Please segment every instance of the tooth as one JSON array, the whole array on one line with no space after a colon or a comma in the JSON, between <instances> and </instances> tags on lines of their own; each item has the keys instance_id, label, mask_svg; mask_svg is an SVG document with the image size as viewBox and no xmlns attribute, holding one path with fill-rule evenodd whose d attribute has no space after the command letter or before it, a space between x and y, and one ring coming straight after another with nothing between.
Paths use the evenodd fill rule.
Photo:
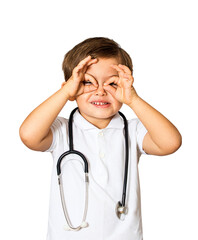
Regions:
<instances>
[{"instance_id":1,"label":"tooth","mask_svg":"<svg viewBox=\"0 0 198 240\"><path fill-rule=\"evenodd\" d=\"M106 103L100 102L93 102L93 104L98 105L107 105L109 103L105 102Z\"/></svg>"}]
</instances>

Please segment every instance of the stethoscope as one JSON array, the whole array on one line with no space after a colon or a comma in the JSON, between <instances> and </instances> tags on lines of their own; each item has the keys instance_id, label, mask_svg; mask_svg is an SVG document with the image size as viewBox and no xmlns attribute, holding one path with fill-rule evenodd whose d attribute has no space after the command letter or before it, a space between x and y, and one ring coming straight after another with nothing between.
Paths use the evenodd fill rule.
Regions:
<instances>
[{"instance_id":1,"label":"stethoscope","mask_svg":"<svg viewBox=\"0 0 198 240\"><path fill-rule=\"evenodd\" d=\"M85 228L88 227L88 222L87 224L86 220L88 205L88 185L89 181L88 170L88 162L84 155L80 152L73 149L73 128L72 126L73 116L78 107L73 110L72 111L70 115L68 124L69 126L69 151L64 152L59 158L57 164L57 170L58 180L60 192L61 201L64 214L67 224L65 230L70 230L77 231L81 229L81 228ZM78 227L74 227L71 222L67 211L64 194L62 177L61 170L61 162L65 156L69 155L70 154L76 154L81 157L84 162L85 184L85 204L83 218L81 223ZM127 186L128 164L128 157L129 153L128 148L128 125L127 120L123 113L122 113L118 111L119 115L120 114L124 121L125 141L125 169L123 185L122 202L119 201L116 206L116 213L117 217L121 220L124 220L124 216L128 213L126 205L125 207L126 191Z\"/></svg>"}]
</instances>

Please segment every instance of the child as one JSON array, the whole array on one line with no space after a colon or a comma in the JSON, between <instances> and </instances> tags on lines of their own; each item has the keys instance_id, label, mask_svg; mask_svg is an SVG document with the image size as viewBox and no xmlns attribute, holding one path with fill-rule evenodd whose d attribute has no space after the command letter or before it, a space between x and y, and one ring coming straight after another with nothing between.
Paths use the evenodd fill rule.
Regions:
<instances>
[{"instance_id":1,"label":"child","mask_svg":"<svg viewBox=\"0 0 198 240\"><path fill-rule=\"evenodd\" d=\"M63 68L65 80L60 90L55 93L35 109L25 120L20 128L20 136L24 144L31 149L39 151L51 151L54 161L52 175L48 232L47 240L83 240L87 239L104 240L143 240L142 227L140 193L138 170L138 163L141 153L156 155L166 155L174 152L181 146L181 135L172 123L151 106L138 96L133 86L133 68L130 56L115 42L107 38L98 37L88 39L78 44L66 54L63 63ZM60 155L69 149L68 128L68 120L57 116L68 100L77 102L78 108L73 117L73 139L74 149L84 154L88 162L89 168L89 185L87 221L89 226L78 231L68 231L63 228L66 223L61 203L56 170L57 161ZM73 226L78 226L82 218L84 209L84 177L83 167L76 156L72 155L62 163L62 171L64 171L64 185L65 200L69 217ZM123 222L116 215L115 207L121 197L123 184L125 156L124 123L118 112L121 108L124 102L137 114L137 119L128 120L129 159L126 204L128 211Z\"/></svg>"}]
</instances>

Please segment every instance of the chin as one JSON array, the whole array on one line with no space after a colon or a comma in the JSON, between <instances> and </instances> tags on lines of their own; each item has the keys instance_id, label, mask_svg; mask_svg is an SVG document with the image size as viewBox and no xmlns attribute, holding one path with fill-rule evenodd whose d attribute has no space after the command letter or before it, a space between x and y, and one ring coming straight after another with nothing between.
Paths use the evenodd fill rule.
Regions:
<instances>
[{"instance_id":1,"label":"chin","mask_svg":"<svg viewBox=\"0 0 198 240\"><path fill-rule=\"evenodd\" d=\"M114 116L118 111L110 111L108 112L94 112L94 117L93 115L93 111L92 113L92 117L104 119L110 118Z\"/></svg>"}]
</instances>

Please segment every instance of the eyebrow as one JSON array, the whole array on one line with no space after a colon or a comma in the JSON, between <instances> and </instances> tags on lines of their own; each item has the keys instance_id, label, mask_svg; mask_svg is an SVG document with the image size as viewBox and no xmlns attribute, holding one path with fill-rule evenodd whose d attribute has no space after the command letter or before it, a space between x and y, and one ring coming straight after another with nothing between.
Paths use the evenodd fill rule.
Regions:
<instances>
[{"instance_id":1,"label":"eyebrow","mask_svg":"<svg viewBox=\"0 0 198 240\"><path fill-rule=\"evenodd\" d=\"M118 74L114 74L107 77L108 78L115 76L120 76ZM85 73L93 77L94 78L95 78L92 74L88 73Z\"/></svg>"}]
</instances>

